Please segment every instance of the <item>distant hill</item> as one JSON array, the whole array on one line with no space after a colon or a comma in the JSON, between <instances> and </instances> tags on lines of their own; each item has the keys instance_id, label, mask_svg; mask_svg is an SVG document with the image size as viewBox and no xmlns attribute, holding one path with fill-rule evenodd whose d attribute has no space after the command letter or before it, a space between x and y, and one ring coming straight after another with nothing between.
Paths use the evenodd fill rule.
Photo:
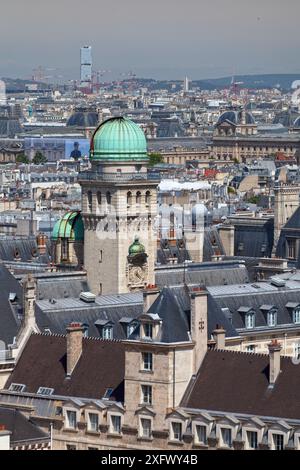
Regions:
<instances>
[{"instance_id":1,"label":"distant hill","mask_svg":"<svg viewBox=\"0 0 300 470\"><path fill-rule=\"evenodd\" d=\"M19 79L15 79L3 77L2 80L5 82L6 86L6 92L9 93L21 93L25 91L26 91L26 85L30 84L34 84L38 83L32 80L28 79L29 80ZM50 88L49 87L49 85L39 82L38 85L38 89L42 90Z\"/></svg>"},{"instance_id":2,"label":"distant hill","mask_svg":"<svg viewBox=\"0 0 300 470\"><path fill-rule=\"evenodd\" d=\"M285 91L289 91L291 88L291 84L296 80L300 80L300 73L298 74L274 74L252 75L238 75L234 77L236 82L242 82L240 86L243 88L258 89L266 88L268 89L277 87ZM145 86L152 90L165 89L171 91L177 91L182 89L183 80L163 80L143 79L138 78L125 81L129 82L133 81L141 86ZM229 88L231 84L232 79L231 75L226 77L212 79L192 80L192 84L197 86L201 89L205 90L209 90Z\"/></svg>"},{"instance_id":3,"label":"distant hill","mask_svg":"<svg viewBox=\"0 0 300 470\"><path fill-rule=\"evenodd\" d=\"M290 90L292 83L296 80L300 80L300 73L298 74L275 74L253 75L239 75L234 77L236 82L243 82L241 85L242 88L250 88L254 89L271 88L278 87L284 90ZM221 78L204 80L193 80L193 84L198 86L203 89L220 89L224 88L229 87L231 83L232 77L225 77Z\"/></svg>"}]
</instances>

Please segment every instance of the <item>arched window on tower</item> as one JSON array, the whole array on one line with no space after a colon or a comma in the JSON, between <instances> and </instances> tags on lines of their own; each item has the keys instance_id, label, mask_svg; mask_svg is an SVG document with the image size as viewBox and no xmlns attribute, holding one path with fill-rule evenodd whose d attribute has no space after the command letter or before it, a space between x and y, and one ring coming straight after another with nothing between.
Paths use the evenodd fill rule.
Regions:
<instances>
[{"instance_id":1,"label":"arched window on tower","mask_svg":"<svg viewBox=\"0 0 300 470\"><path fill-rule=\"evenodd\" d=\"M111 195L111 194L108 190L106 193L106 201L107 205L111 205L111 198L112 200Z\"/></svg>"},{"instance_id":2,"label":"arched window on tower","mask_svg":"<svg viewBox=\"0 0 300 470\"><path fill-rule=\"evenodd\" d=\"M127 205L129 208L132 204L132 193L129 191L127 194Z\"/></svg>"},{"instance_id":3,"label":"arched window on tower","mask_svg":"<svg viewBox=\"0 0 300 470\"><path fill-rule=\"evenodd\" d=\"M101 206L102 200L102 198L101 191L98 191L97 194L97 200L98 206Z\"/></svg>"},{"instance_id":4,"label":"arched window on tower","mask_svg":"<svg viewBox=\"0 0 300 470\"><path fill-rule=\"evenodd\" d=\"M137 191L136 196L136 204L139 204L137 205L141 204L141 192L139 191Z\"/></svg>"},{"instance_id":5,"label":"arched window on tower","mask_svg":"<svg viewBox=\"0 0 300 470\"><path fill-rule=\"evenodd\" d=\"M145 203L147 207L149 207L151 203L151 195L150 191L146 191L145 198Z\"/></svg>"},{"instance_id":6,"label":"arched window on tower","mask_svg":"<svg viewBox=\"0 0 300 470\"><path fill-rule=\"evenodd\" d=\"M92 212L92 192L90 191L88 191L87 195L87 199L88 211L91 212Z\"/></svg>"}]
</instances>

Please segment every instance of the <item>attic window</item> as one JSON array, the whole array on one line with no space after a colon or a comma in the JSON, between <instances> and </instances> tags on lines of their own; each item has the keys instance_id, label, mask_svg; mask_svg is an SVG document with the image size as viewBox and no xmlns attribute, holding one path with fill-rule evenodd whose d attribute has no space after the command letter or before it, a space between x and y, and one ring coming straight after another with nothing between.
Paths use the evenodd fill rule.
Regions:
<instances>
[{"instance_id":1,"label":"attic window","mask_svg":"<svg viewBox=\"0 0 300 470\"><path fill-rule=\"evenodd\" d=\"M242 242L238 244L238 251L240 251L244 250L244 242L243 244Z\"/></svg>"},{"instance_id":2,"label":"attic window","mask_svg":"<svg viewBox=\"0 0 300 470\"><path fill-rule=\"evenodd\" d=\"M26 386L24 384L12 383L9 388L9 391L19 392L23 392L25 390Z\"/></svg>"},{"instance_id":3,"label":"attic window","mask_svg":"<svg viewBox=\"0 0 300 470\"><path fill-rule=\"evenodd\" d=\"M40 386L37 392L37 394L46 395L44 396L49 396L53 394L54 390L53 388L41 387Z\"/></svg>"},{"instance_id":4,"label":"attic window","mask_svg":"<svg viewBox=\"0 0 300 470\"><path fill-rule=\"evenodd\" d=\"M293 322L296 324L300 324L300 308L298 307L293 310Z\"/></svg>"},{"instance_id":5,"label":"attic window","mask_svg":"<svg viewBox=\"0 0 300 470\"><path fill-rule=\"evenodd\" d=\"M102 338L108 340L113 339L113 328L111 324L107 324L109 325L103 326L102 331Z\"/></svg>"},{"instance_id":6,"label":"attic window","mask_svg":"<svg viewBox=\"0 0 300 470\"><path fill-rule=\"evenodd\" d=\"M147 339L152 339L153 337L153 327L152 323L148 323L148 322L143 324L143 337Z\"/></svg>"},{"instance_id":7,"label":"attic window","mask_svg":"<svg viewBox=\"0 0 300 470\"><path fill-rule=\"evenodd\" d=\"M103 399L108 400L111 396L113 392L114 389L112 388L107 388L103 397Z\"/></svg>"},{"instance_id":8,"label":"attic window","mask_svg":"<svg viewBox=\"0 0 300 470\"><path fill-rule=\"evenodd\" d=\"M126 329L127 331L127 338L131 338L130 337L134 332L137 328L138 327L138 323L137 322L133 322L129 324L128 324Z\"/></svg>"}]
</instances>

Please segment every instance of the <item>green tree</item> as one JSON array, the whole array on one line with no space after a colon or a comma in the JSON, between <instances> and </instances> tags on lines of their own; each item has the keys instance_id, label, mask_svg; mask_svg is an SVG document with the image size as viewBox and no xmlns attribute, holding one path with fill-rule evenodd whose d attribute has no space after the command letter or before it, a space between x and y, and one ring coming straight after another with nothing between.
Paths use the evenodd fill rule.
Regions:
<instances>
[{"instance_id":1,"label":"green tree","mask_svg":"<svg viewBox=\"0 0 300 470\"><path fill-rule=\"evenodd\" d=\"M35 155L32 161L35 165L43 164L47 162L47 158L40 152L38 150L35 154Z\"/></svg>"},{"instance_id":2,"label":"green tree","mask_svg":"<svg viewBox=\"0 0 300 470\"><path fill-rule=\"evenodd\" d=\"M16 156L16 161L17 163L21 163L28 164L29 162L29 160L27 156L23 153L20 154Z\"/></svg>"},{"instance_id":3,"label":"green tree","mask_svg":"<svg viewBox=\"0 0 300 470\"><path fill-rule=\"evenodd\" d=\"M163 157L160 153L150 153L149 156L149 166L153 166L157 164L163 163L164 162Z\"/></svg>"},{"instance_id":4,"label":"green tree","mask_svg":"<svg viewBox=\"0 0 300 470\"><path fill-rule=\"evenodd\" d=\"M256 204L258 204L259 200L259 196L255 195L252 196L247 199L248 204L249 203Z\"/></svg>"}]
</instances>

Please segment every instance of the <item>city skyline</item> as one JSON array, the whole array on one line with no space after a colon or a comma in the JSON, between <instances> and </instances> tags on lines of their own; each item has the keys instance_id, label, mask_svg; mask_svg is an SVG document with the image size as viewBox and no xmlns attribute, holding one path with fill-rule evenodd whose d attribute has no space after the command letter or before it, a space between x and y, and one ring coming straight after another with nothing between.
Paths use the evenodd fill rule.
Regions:
<instances>
[{"instance_id":1,"label":"city skyline","mask_svg":"<svg viewBox=\"0 0 300 470\"><path fill-rule=\"evenodd\" d=\"M0 62L1 76L28 78L32 77L32 70L40 65L51 68L47 75L69 79L79 79L79 48L87 44L93 47L94 70L106 70L103 76L105 80L128 76L130 71L141 77L151 77L159 79L183 79L186 74L191 79L215 78L234 74L300 73L300 66L295 61L299 47L298 21L300 6L297 0L289 0L288 5L283 12L281 1L275 0L253 1L249 4L244 1L230 0L226 2L219 0L189 0L184 3L166 0L162 3L155 0L149 6L145 1L130 0L126 2L115 1L111 5L101 1L88 0L82 5L78 0L66 1L58 6L57 0L49 4L35 0L28 0L25 4L19 0L13 0L2 8L3 17L14 18L14 29L12 34L10 21L4 22L0 32ZM9 49L6 45L9 36Z\"/></svg>"}]
</instances>

